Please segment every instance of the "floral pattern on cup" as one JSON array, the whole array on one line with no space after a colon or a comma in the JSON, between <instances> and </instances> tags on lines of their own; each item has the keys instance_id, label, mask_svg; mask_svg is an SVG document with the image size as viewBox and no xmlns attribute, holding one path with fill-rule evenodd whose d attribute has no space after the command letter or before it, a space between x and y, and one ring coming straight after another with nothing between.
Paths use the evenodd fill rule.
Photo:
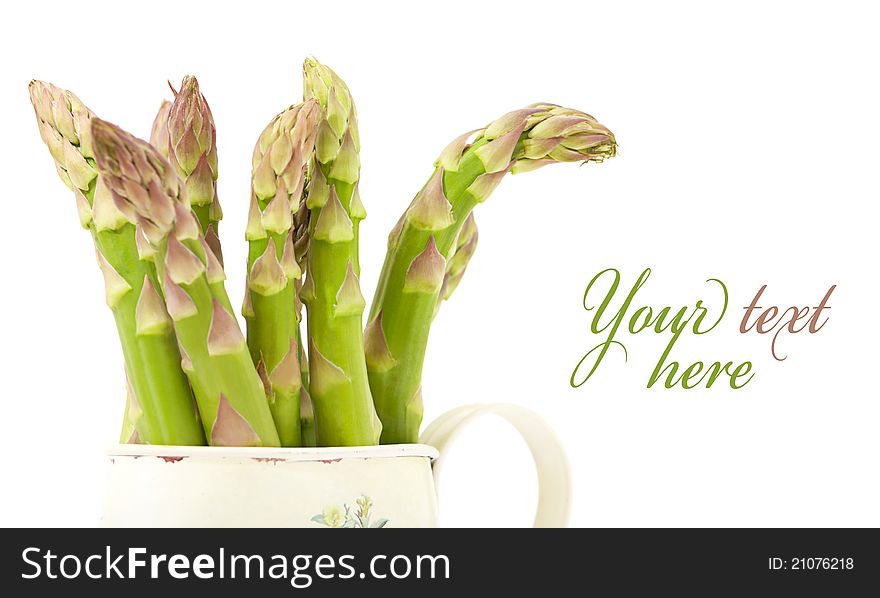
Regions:
<instances>
[{"instance_id":1,"label":"floral pattern on cup","mask_svg":"<svg viewBox=\"0 0 880 598\"><path fill-rule=\"evenodd\" d=\"M355 500L355 508L351 508L348 504L325 506L322 512L312 517L310 520L326 527L335 528L383 528L390 520L386 518L379 518L371 522L371 511L373 504L372 500L366 495L362 495Z\"/></svg>"}]
</instances>

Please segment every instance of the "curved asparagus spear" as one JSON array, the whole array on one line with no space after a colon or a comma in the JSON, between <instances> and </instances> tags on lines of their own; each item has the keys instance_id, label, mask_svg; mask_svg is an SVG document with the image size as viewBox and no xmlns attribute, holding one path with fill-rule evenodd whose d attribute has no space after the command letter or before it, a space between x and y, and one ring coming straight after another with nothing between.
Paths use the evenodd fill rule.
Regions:
<instances>
[{"instance_id":1,"label":"curved asparagus spear","mask_svg":"<svg viewBox=\"0 0 880 598\"><path fill-rule=\"evenodd\" d=\"M216 141L216 130L212 114L207 102L201 93L197 79L193 76L186 75L169 109L167 125L167 149L162 154L166 156L185 185L188 200L199 221L205 239L222 265L223 261L218 226L223 215L217 194L218 167Z\"/></svg>"},{"instance_id":2,"label":"curved asparagus spear","mask_svg":"<svg viewBox=\"0 0 880 598\"><path fill-rule=\"evenodd\" d=\"M243 313L247 322L247 339L252 359L264 380L271 410L282 446L300 446L300 391L301 387L299 321L297 306L297 284L302 275L294 247L294 213L299 211L304 187L308 160L313 150L319 108L313 99L303 104L291 107L275 117L262 133L254 149L251 204L246 236L249 244L247 290Z\"/></svg>"},{"instance_id":3,"label":"curved asparagus spear","mask_svg":"<svg viewBox=\"0 0 880 598\"><path fill-rule=\"evenodd\" d=\"M62 180L75 194L80 223L92 233L98 262L105 280L107 302L113 312L126 364L130 396L139 404L135 425L140 442L151 444L196 445L204 444L205 440L186 377L181 369L181 360L168 315L157 291L159 287L154 267L150 262L139 260L134 228L116 208L105 180L96 172L90 127L93 115L74 94L44 82L32 81L29 88L41 135L55 161L56 168Z\"/></svg>"},{"instance_id":4,"label":"curved asparagus spear","mask_svg":"<svg viewBox=\"0 0 880 598\"><path fill-rule=\"evenodd\" d=\"M359 222L366 216L357 191L360 168L356 110L351 96L345 84L332 70L311 58L304 63L305 98L317 98L321 108L307 203L310 212L307 275L300 295L308 310L310 394L314 410L315 427L318 445L368 445L377 443L381 426L375 413L370 392L363 349L362 320L365 303L359 285L358 236Z\"/></svg>"},{"instance_id":5,"label":"curved asparagus spear","mask_svg":"<svg viewBox=\"0 0 880 598\"><path fill-rule=\"evenodd\" d=\"M553 162L599 162L616 154L616 144L613 134L588 114L550 104L538 104L508 113L484 128L464 134L452 142L440 155L431 178L417 195L389 237L389 246L365 334L366 355L371 389L383 426L382 443L416 443L422 418L421 374L431 321L446 277L448 261L455 261L451 254L464 224L474 207L487 198L507 172L528 171ZM447 293L457 282L455 273L446 280Z\"/></svg>"},{"instance_id":6,"label":"curved asparagus spear","mask_svg":"<svg viewBox=\"0 0 880 598\"><path fill-rule=\"evenodd\" d=\"M190 380L201 415L204 428L211 444L222 446L279 446L279 440L266 399L261 381L254 367L225 290L223 268L208 246L186 196L186 189L169 162L147 143L100 119L92 119L91 128L97 167L113 197L113 202L119 213L128 221L137 223L137 232L141 256L153 260L180 347L183 368Z\"/></svg>"}]
</instances>

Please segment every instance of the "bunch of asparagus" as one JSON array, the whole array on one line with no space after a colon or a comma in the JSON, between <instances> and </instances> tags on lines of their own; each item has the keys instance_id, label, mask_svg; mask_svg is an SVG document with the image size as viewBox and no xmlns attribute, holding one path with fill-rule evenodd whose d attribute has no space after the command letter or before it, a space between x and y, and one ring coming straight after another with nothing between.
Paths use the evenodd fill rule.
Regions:
<instances>
[{"instance_id":1,"label":"bunch of asparagus","mask_svg":"<svg viewBox=\"0 0 880 598\"><path fill-rule=\"evenodd\" d=\"M185 77L171 102L161 103L148 143L95 116L73 93L33 80L29 89L41 136L49 150L61 179L74 194L80 223L91 235L124 355L127 392L122 442L173 445L255 446L341 446L417 442L422 416L421 376L430 328L441 304L457 288L479 239L472 209L489 197L506 173L526 172L554 162L600 162L616 153L615 135L588 114L550 104L538 104L508 113L483 128L460 135L442 151L429 180L410 203L389 236L387 254L365 328L362 321L366 305L360 286L359 224L367 216L359 193L360 149L356 108L348 87L334 71L311 58L304 63L304 101L279 112L259 135L253 153L250 204L245 237L248 243L247 280L242 310L247 326L243 335L227 293L218 225L223 216L217 196L218 167L215 123L195 77Z\"/></svg>"}]
</instances>

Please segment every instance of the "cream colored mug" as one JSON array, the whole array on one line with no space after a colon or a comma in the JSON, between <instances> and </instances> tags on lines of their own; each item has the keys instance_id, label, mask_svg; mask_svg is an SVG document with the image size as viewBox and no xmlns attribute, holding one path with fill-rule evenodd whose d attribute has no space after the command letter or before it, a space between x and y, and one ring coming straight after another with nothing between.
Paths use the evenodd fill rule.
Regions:
<instances>
[{"instance_id":1,"label":"cream colored mug","mask_svg":"<svg viewBox=\"0 0 880 598\"><path fill-rule=\"evenodd\" d=\"M520 432L530 448L538 474L539 498L534 525L538 527L563 527L567 522L570 505L570 478L566 456L554 433L537 414L516 405L467 405L445 413L427 427L421 437L421 444L331 448L241 448L120 445L110 451L103 525L110 527L436 527L438 522L436 480L447 446L471 421L486 415L496 415L508 421Z\"/></svg>"}]
</instances>

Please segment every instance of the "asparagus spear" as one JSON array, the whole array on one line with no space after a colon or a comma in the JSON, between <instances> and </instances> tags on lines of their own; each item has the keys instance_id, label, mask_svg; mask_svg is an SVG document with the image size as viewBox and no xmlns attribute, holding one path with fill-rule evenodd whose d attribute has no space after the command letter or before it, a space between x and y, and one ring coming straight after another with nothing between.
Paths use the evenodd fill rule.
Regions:
<instances>
[{"instance_id":1,"label":"asparagus spear","mask_svg":"<svg viewBox=\"0 0 880 598\"><path fill-rule=\"evenodd\" d=\"M141 444L136 425L138 420L141 416L141 411L132 391L126 370L126 398L122 428L120 439L120 444ZM168 135L167 123L171 102L163 99L153 123L151 130L150 143L156 148L167 158Z\"/></svg>"},{"instance_id":2,"label":"asparagus spear","mask_svg":"<svg viewBox=\"0 0 880 598\"><path fill-rule=\"evenodd\" d=\"M244 338L235 319L224 285L225 274L215 255L207 245L198 221L187 200L186 188L169 162L147 143L137 139L108 122L95 118L90 123L98 171L104 179L119 213L130 222L135 222L142 257L152 259L164 294L167 310L179 343L183 369L189 377L201 415L205 432L211 444L219 446L279 446L279 440L259 376L251 361Z\"/></svg>"},{"instance_id":3,"label":"asparagus spear","mask_svg":"<svg viewBox=\"0 0 880 598\"><path fill-rule=\"evenodd\" d=\"M297 446L301 444L300 421L300 391L302 384L300 361L299 315L297 308L297 283L301 276L301 269L294 250L294 213L299 211L305 182L308 160L313 150L319 108L313 99L303 104L291 107L275 117L261 134L253 153L251 206L246 234L249 245L247 294L243 311L247 322L247 339L252 359L264 380L271 410L282 446Z\"/></svg>"},{"instance_id":4,"label":"asparagus spear","mask_svg":"<svg viewBox=\"0 0 880 598\"><path fill-rule=\"evenodd\" d=\"M141 444L136 427L137 420L141 415L141 410L133 394L127 372L126 373L126 398L122 429L120 436L120 444ZM167 159L168 139L168 116L172 103L163 99L153 122L150 137L150 144L160 152Z\"/></svg>"},{"instance_id":5,"label":"asparagus spear","mask_svg":"<svg viewBox=\"0 0 880 598\"><path fill-rule=\"evenodd\" d=\"M378 442L381 427L374 409L368 381L363 347L362 320L365 303L359 285L358 235L359 223L366 215L357 190L360 166L356 110L348 87L331 69L312 59L307 59L304 64L305 98L316 98L321 107L307 202L310 211L307 274L301 296L307 308L309 345L310 387L318 445L370 445Z\"/></svg>"},{"instance_id":6,"label":"asparagus spear","mask_svg":"<svg viewBox=\"0 0 880 598\"><path fill-rule=\"evenodd\" d=\"M130 397L139 407L131 416L141 442L149 444L202 445L205 440L186 377L181 369L181 360L168 315L159 294L156 273L151 263L139 259L136 243L135 228L116 208L105 179L96 172L90 126L94 116L74 94L44 82L32 81L29 87L30 97L35 110L41 136L48 147L62 181L74 192L80 223L92 233L97 259L105 281L107 302L113 312L125 359Z\"/></svg>"},{"instance_id":7,"label":"asparagus spear","mask_svg":"<svg viewBox=\"0 0 880 598\"><path fill-rule=\"evenodd\" d=\"M537 104L525 109L510 112L486 127L458 137L441 153L432 176L410 205L389 237L389 246L365 334L366 354L370 385L383 427L381 443L416 443L422 418L421 375L430 326L441 293L450 293L460 278L462 257L456 258L452 253L464 225L475 206L487 198L507 172L515 173L534 169L553 162L599 162L616 154L616 144L613 134L588 114L550 104Z\"/></svg>"},{"instance_id":8,"label":"asparagus spear","mask_svg":"<svg viewBox=\"0 0 880 598\"><path fill-rule=\"evenodd\" d=\"M167 132L167 149L161 153L167 157L184 183L188 200L197 217L206 241L222 265L223 261L218 226L223 215L217 195L218 164L216 142L216 130L212 114L207 102L201 93L197 79L189 74L183 80L168 111Z\"/></svg>"}]
</instances>

